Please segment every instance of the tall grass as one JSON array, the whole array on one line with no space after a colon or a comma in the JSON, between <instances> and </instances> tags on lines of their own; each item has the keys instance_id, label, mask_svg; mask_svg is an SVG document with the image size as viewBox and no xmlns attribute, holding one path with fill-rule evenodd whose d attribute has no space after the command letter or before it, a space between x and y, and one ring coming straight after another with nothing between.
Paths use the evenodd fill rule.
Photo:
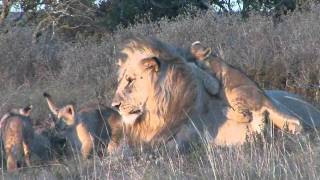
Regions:
<instances>
[{"instance_id":1,"label":"tall grass","mask_svg":"<svg viewBox=\"0 0 320 180\"><path fill-rule=\"evenodd\" d=\"M84 39L74 43L57 40L32 45L31 40L32 28L14 28L7 33L0 36L0 113L5 112L9 107L30 104L34 105L33 119L35 124L40 124L47 119L49 111L42 96L43 91L51 93L57 100L57 104L64 104L72 101L80 106L89 101L102 101L109 105L116 86L115 80L116 76L115 55L118 45L126 34L138 34L146 36L156 36L165 41L183 47L187 47L193 42L199 40L211 47L229 63L239 68L246 73L265 89L281 89L300 94L319 107L320 99L320 7L315 5L310 12L301 13L297 12L284 17L284 21L275 27L270 17L255 15L244 21L237 15L224 16L211 13L198 13L197 17L187 16L182 16L173 21L164 19L158 22L142 22L124 29L120 27L114 34L106 34L100 42L90 39ZM176 179L299 179L320 179L320 154L319 134L314 133L295 136L280 133L280 135L240 147L212 147L205 143L195 151L190 154L167 153L165 147L159 152L134 155L120 154L100 159L96 156L89 160L84 161L76 155L54 163L24 169L13 175L2 174L2 178L37 179Z\"/></svg>"}]
</instances>

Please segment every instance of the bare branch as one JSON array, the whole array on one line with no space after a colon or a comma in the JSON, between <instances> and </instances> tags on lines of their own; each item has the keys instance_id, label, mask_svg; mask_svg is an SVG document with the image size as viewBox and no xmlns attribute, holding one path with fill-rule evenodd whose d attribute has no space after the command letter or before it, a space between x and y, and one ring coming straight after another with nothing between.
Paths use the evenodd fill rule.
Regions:
<instances>
[{"instance_id":1,"label":"bare branch","mask_svg":"<svg viewBox=\"0 0 320 180\"><path fill-rule=\"evenodd\" d=\"M2 0L3 7L0 17L0 26L4 21L7 16L8 16L12 2L11 0Z\"/></svg>"}]
</instances>

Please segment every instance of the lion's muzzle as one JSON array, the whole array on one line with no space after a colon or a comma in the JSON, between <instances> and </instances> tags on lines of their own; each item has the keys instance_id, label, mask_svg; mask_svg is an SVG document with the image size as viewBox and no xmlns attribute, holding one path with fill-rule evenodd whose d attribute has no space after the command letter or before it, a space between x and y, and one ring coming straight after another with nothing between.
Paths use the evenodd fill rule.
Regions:
<instances>
[{"instance_id":1,"label":"lion's muzzle","mask_svg":"<svg viewBox=\"0 0 320 180\"><path fill-rule=\"evenodd\" d=\"M112 102L111 106L117 111L119 111L121 104L122 98L118 95L116 94L112 101Z\"/></svg>"}]
</instances>

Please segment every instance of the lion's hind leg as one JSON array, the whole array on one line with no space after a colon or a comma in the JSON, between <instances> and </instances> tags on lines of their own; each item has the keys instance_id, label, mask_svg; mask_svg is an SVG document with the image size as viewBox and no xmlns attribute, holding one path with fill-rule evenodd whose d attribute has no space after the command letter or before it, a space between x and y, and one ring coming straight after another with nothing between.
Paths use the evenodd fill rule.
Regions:
<instances>
[{"instance_id":1,"label":"lion's hind leg","mask_svg":"<svg viewBox=\"0 0 320 180\"><path fill-rule=\"evenodd\" d=\"M299 119L293 115L288 114L290 113L280 111L275 107L273 105L269 100L268 98L266 101L266 102L261 111L266 111L271 122L277 127L283 130L285 130L290 132L293 134L298 134L302 131L302 127Z\"/></svg>"}]
</instances>

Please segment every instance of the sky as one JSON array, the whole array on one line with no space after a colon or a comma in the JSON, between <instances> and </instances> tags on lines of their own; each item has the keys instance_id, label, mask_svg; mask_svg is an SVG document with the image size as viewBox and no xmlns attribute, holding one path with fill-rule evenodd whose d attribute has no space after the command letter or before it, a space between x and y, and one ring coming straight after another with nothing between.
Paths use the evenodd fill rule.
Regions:
<instances>
[{"instance_id":1,"label":"sky","mask_svg":"<svg viewBox=\"0 0 320 180\"><path fill-rule=\"evenodd\" d=\"M240 7L237 5L237 1L239 0L232 0L230 1L234 4L233 9L234 11L238 11ZM20 12L20 8L16 6L12 6L11 8L11 12ZM96 0L96 4L97 4L102 1L104 0ZM1 0L0 5L2 5L2 1ZM39 8L41 8L40 6Z\"/></svg>"}]
</instances>

